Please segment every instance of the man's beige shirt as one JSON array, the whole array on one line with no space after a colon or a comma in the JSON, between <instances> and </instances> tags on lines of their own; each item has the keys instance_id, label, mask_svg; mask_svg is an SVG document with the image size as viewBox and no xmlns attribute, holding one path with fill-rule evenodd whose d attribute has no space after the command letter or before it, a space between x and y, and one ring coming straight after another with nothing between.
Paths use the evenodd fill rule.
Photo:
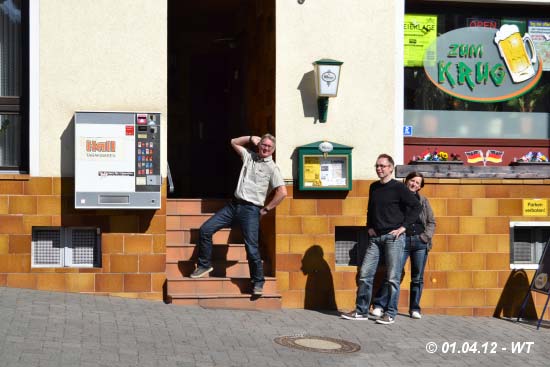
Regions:
<instances>
[{"instance_id":1,"label":"man's beige shirt","mask_svg":"<svg viewBox=\"0 0 550 367\"><path fill-rule=\"evenodd\" d=\"M279 168L270 156L266 158L260 158L257 153L250 151L244 147L240 150L243 163L237 187L234 194L236 198L250 202L258 206L264 206L266 198L270 191L280 186L284 185L284 181L280 172Z\"/></svg>"}]
</instances>

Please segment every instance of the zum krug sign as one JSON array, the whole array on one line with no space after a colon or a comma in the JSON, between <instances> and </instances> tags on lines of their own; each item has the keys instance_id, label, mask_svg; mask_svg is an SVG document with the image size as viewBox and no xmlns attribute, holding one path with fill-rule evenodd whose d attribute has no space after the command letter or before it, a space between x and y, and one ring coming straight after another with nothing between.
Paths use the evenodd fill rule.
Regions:
<instances>
[{"instance_id":1,"label":"zum krug sign","mask_svg":"<svg viewBox=\"0 0 550 367\"><path fill-rule=\"evenodd\" d=\"M427 49L424 55L424 68L427 76L435 86L450 95L460 99L477 102L496 102L505 101L525 94L535 86L541 77L542 73L542 59L537 56L535 48L529 34L521 35L517 26L506 24L499 29L478 27L460 28L446 33L438 37Z\"/></svg>"}]
</instances>

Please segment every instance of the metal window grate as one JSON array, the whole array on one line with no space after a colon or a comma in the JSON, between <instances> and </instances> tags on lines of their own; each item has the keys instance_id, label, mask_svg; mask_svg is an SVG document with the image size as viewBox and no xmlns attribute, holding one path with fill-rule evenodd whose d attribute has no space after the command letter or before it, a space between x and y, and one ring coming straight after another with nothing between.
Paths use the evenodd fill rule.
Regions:
<instances>
[{"instance_id":1,"label":"metal window grate","mask_svg":"<svg viewBox=\"0 0 550 367\"><path fill-rule=\"evenodd\" d=\"M335 249L336 265L356 265L356 257L355 253L358 242L356 241L335 241Z\"/></svg>"},{"instance_id":2,"label":"metal window grate","mask_svg":"<svg viewBox=\"0 0 550 367\"><path fill-rule=\"evenodd\" d=\"M529 242L513 242L513 258L516 263L536 263L533 245Z\"/></svg>"},{"instance_id":3,"label":"metal window grate","mask_svg":"<svg viewBox=\"0 0 550 367\"><path fill-rule=\"evenodd\" d=\"M32 236L32 267L101 267L101 236L99 228L81 227L33 227Z\"/></svg>"},{"instance_id":4,"label":"metal window grate","mask_svg":"<svg viewBox=\"0 0 550 367\"><path fill-rule=\"evenodd\" d=\"M62 259L63 246L61 244L61 234L59 229L43 229L37 228L36 231L33 227L32 240L32 262L33 266L51 266L55 267L59 266L63 266Z\"/></svg>"},{"instance_id":5,"label":"metal window grate","mask_svg":"<svg viewBox=\"0 0 550 367\"><path fill-rule=\"evenodd\" d=\"M356 266L360 264L365 252L366 239L367 241L365 227L357 226L337 226L335 229L335 265L340 266Z\"/></svg>"},{"instance_id":6,"label":"metal window grate","mask_svg":"<svg viewBox=\"0 0 550 367\"><path fill-rule=\"evenodd\" d=\"M96 247L96 229L73 229L71 232L71 242L73 250L72 253L72 265L94 265L94 251Z\"/></svg>"},{"instance_id":7,"label":"metal window grate","mask_svg":"<svg viewBox=\"0 0 550 367\"><path fill-rule=\"evenodd\" d=\"M536 221L538 222L510 222L510 268L515 269L521 268L528 269L536 269L538 265L547 241L550 237L550 222Z\"/></svg>"}]
</instances>

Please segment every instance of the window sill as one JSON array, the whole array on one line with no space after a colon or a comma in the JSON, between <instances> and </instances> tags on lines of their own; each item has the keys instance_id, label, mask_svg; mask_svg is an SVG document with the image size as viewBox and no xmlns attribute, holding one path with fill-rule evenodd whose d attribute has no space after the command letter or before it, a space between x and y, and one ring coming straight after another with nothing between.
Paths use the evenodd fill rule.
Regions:
<instances>
[{"instance_id":1,"label":"window sill","mask_svg":"<svg viewBox=\"0 0 550 367\"><path fill-rule=\"evenodd\" d=\"M479 166L438 163L436 164L406 165L400 165L396 166L395 176L398 178L403 178L413 171L422 173L425 178L461 178L484 179L550 179L550 165L527 165L505 166Z\"/></svg>"},{"instance_id":2,"label":"window sill","mask_svg":"<svg viewBox=\"0 0 550 367\"><path fill-rule=\"evenodd\" d=\"M5 180L19 180L26 181L30 180L31 177L30 174L23 174L10 172L2 173L0 170L0 181Z\"/></svg>"}]
</instances>

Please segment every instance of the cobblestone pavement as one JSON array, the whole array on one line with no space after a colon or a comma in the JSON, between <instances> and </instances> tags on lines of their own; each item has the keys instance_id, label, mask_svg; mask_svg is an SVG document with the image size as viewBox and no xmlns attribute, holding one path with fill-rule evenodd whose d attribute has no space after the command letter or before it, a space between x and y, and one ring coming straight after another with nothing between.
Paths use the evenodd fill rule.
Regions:
<instances>
[{"instance_id":1,"label":"cobblestone pavement","mask_svg":"<svg viewBox=\"0 0 550 367\"><path fill-rule=\"evenodd\" d=\"M525 365L546 367L550 365L550 325L544 324L538 331L535 324L519 323L500 319L425 315L422 320L413 320L405 316L398 316L394 325L379 325L370 320L354 321L341 319L335 314L304 310L256 311L218 310L169 305L158 302L110 297L6 288L0 288L0 366L110 366L275 366L328 366L502 366ZM298 335L337 338L358 344L362 347L358 352L343 354L314 352L290 348L273 342L276 337ZM435 347L436 353L427 352Z\"/></svg>"}]
</instances>

